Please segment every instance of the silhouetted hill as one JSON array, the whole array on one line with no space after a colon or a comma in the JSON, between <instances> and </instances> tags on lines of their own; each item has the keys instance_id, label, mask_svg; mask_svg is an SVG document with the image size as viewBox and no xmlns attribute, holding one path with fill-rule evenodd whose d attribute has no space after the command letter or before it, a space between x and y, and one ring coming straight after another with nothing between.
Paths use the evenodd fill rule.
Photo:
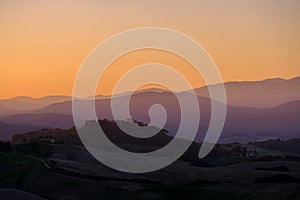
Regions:
<instances>
[{"instance_id":1,"label":"silhouetted hill","mask_svg":"<svg viewBox=\"0 0 300 200\"><path fill-rule=\"evenodd\" d=\"M117 125L115 121L103 119L98 121L106 135L113 143L123 148L133 151L143 151L152 150L167 144L168 142L172 140L172 137L168 136L166 131L164 130L159 131L156 135L145 139L132 137L123 132ZM35 143L51 143L55 144L78 145L82 145L81 141L74 126L67 129L43 129L22 134L17 134L12 137L12 144ZM144 126L147 130L153 129L153 127L149 127L142 123L136 122L123 121L124 125L137 126L135 125ZM96 121L87 121L83 128L88 128L86 129L92 130L96 124ZM89 134L89 131L86 133Z\"/></svg>"},{"instance_id":2,"label":"silhouetted hill","mask_svg":"<svg viewBox=\"0 0 300 200\"><path fill-rule=\"evenodd\" d=\"M61 102L69 100L71 100L71 97L69 96L48 96L39 98L35 98L24 96L21 96L12 98L8 99L4 99L0 100L0 106L3 106L7 108L12 109L16 111L30 111L41 108L54 103Z\"/></svg>"},{"instance_id":3,"label":"silhouetted hill","mask_svg":"<svg viewBox=\"0 0 300 200\"><path fill-rule=\"evenodd\" d=\"M255 141L276 138L288 139L299 136L300 132L299 117L300 119L300 100L288 100L300 98L299 85L300 77L288 80L280 79L270 79L262 81L248 82L235 82L225 83L227 94L229 99L229 103L247 105L256 105L258 107L238 106L227 105L227 115L220 142L232 142L237 141L242 142ZM151 122L148 114L149 108L154 104L161 104L165 109L168 116L164 129L168 130L172 136L175 134L179 125L181 112L178 101L172 92L161 90L145 90L134 93L130 101L130 113L133 119L147 123ZM49 104L48 105L31 113L0 117L0 122L44 126L56 128L65 128L73 126L72 113L72 100ZM207 130L211 115L211 107L210 98L206 97L198 96L201 117L200 126L196 140L201 142ZM109 97L98 96L95 102L98 119L106 118L112 120L111 101ZM118 95L115 99L121 110L124 106L124 101L127 94L122 95ZM192 95L188 92L181 92L177 94L183 96L188 102ZM205 95L204 88L196 89L197 94ZM84 105L88 100L76 100ZM85 109L80 112L85 116ZM257 108L259 107L268 107L269 108ZM219 87L217 85L209 87ZM87 119L83 117L83 122ZM283 104L279 105L281 101ZM195 119L188 119L192 121Z\"/></svg>"},{"instance_id":4,"label":"silhouetted hill","mask_svg":"<svg viewBox=\"0 0 300 200\"><path fill-rule=\"evenodd\" d=\"M44 126L25 125L21 124L8 124L0 122L0 140L11 140L11 137L16 134L20 134L32 131L35 131L40 129L44 127Z\"/></svg>"},{"instance_id":5,"label":"silhouetted hill","mask_svg":"<svg viewBox=\"0 0 300 200\"><path fill-rule=\"evenodd\" d=\"M17 112L17 111L7 108L3 106L0 106L0 118L2 116L16 114Z\"/></svg>"},{"instance_id":6,"label":"silhouetted hill","mask_svg":"<svg viewBox=\"0 0 300 200\"><path fill-rule=\"evenodd\" d=\"M221 141L226 142L230 142L237 141L244 142L260 140L281 137L279 138L288 139L299 135L300 129L299 121L300 115L299 109L300 107L300 101L294 101L272 108L259 108L239 107L227 106L227 115L223 132L221 137ZM168 115L165 127L164 128L172 134L176 133L180 120L180 110L178 102L176 98L172 93L166 92L162 93L148 92L136 94L132 97L130 104L130 111L133 119L149 123L150 119L148 113L150 106L154 104L160 104L164 106ZM198 97L200 108L201 119L200 122L200 128L198 133L197 140L201 141L207 129L210 119L210 99L203 97ZM36 112L49 112L72 115L71 101L51 105ZM110 99L102 99L100 100L96 100L96 110L99 118L105 118L112 119L112 116L110 108ZM183 93L180 95L186 95L186 99L191 98L188 93ZM122 104L122 96L117 100L121 106Z\"/></svg>"},{"instance_id":7,"label":"silhouetted hill","mask_svg":"<svg viewBox=\"0 0 300 200\"><path fill-rule=\"evenodd\" d=\"M299 137L300 133L300 127L299 120L300 114L299 110L300 106L300 101L296 101L288 103L282 105L267 109L249 108L236 107L232 109L228 109L227 117L224 129L221 138L224 143L228 138L228 142L238 141L243 142L264 140L269 139L276 138L289 139L295 137Z\"/></svg>"},{"instance_id":8,"label":"silhouetted hill","mask_svg":"<svg viewBox=\"0 0 300 200\"><path fill-rule=\"evenodd\" d=\"M33 125L44 127L63 128L67 128L73 126L73 117L71 116L58 114L52 113L44 113L40 114L20 114L8 116L1 117L0 120L1 122L14 124Z\"/></svg>"},{"instance_id":9,"label":"silhouetted hill","mask_svg":"<svg viewBox=\"0 0 300 200\"><path fill-rule=\"evenodd\" d=\"M278 78L262 80L263 81L250 81L232 82L228 82L224 83L226 91L229 105L237 106L256 107L265 107L269 108L288 102L295 100L300 100L300 76L292 79L287 80ZM197 95L209 97L209 95L207 86L195 89ZM208 87L219 87L220 85L216 84Z\"/></svg>"},{"instance_id":10,"label":"silhouetted hill","mask_svg":"<svg viewBox=\"0 0 300 200\"><path fill-rule=\"evenodd\" d=\"M300 77L297 77L287 80L279 78L268 79L260 81L251 81L229 82L224 83L226 89L228 100L229 105L237 106L254 107L272 107L288 102L295 100L300 100ZM13 110L20 111L24 111L35 110L40 109L49 105L62 102L71 100L71 96L48 96L39 98L35 98L23 96L13 98L0 100L0 105ZM207 86L197 88L196 87L195 91L198 96L209 97ZM157 89L147 89L145 90L137 91L136 94L153 92L160 93L165 93L165 90ZM98 95L95 99L110 99L110 96L104 96ZM128 94L126 92L121 94L116 95L116 97L121 97ZM219 84L208 86L209 87L219 87ZM189 92L188 90L183 92Z\"/></svg>"},{"instance_id":11,"label":"silhouetted hill","mask_svg":"<svg viewBox=\"0 0 300 200\"><path fill-rule=\"evenodd\" d=\"M291 112L293 109L293 112L300 112L300 100L296 100L294 101L288 102L281 105L277 106L272 109L283 112Z\"/></svg>"}]
</instances>

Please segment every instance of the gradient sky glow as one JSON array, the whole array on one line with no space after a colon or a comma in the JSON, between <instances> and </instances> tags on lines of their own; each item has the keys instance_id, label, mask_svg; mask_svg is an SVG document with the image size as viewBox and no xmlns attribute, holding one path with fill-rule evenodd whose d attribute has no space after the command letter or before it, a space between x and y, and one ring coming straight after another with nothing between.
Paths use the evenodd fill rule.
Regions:
<instances>
[{"instance_id":1,"label":"gradient sky glow","mask_svg":"<svg viewBox=\"0 0 300 200\"><path fill-rule=\"evenodd\" d=\"M218 66L224 81L239 80L258 80L273 77L291 78L300 75L300 11L300 0L228 0L224 1L210 0L203 1L199 0L183 1L166 0L162 1L140 0L133 1L111 0L11 0L9 1L0 1L0 98L5 98L23 95L37 97L49 95L71 95L75 76L83 60L94 47L108 37L128 29L149 26L163 27L177 30L194 38L208 51ZM104 77L103 82L107 87L99 89L99 93L109 94L116 80L124 71L118 69L119 66L127 66L126 69L155 60L175 67L184 73L195 87L201 86L203 82L190 68L187 64L172 55L162 52L146 51L142 52L135 52L116 61L110 72Z\"/></svg>"}]
</instances>

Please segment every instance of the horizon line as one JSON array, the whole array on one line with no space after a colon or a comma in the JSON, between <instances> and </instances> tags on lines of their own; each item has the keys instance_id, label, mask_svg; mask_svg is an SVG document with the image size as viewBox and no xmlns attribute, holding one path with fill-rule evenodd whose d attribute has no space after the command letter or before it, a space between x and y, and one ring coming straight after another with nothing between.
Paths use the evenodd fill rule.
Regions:
<instances>
[{"instance_id":1,"label":"horizon line","mask_svg":"<svg viewBox=\"0 0 300 200\"><path fill-rule=\"evenodd\" d=\"M249 83L254 82L261 82L273 80L278 80L289 81L295 79L300 78L300 75L290 78L288 78L274 77L256 80L235 80L223 82L223 84L236 83L240 83L245 82ZM23 98L38 99L50 97L68 97L75 98L71 95L63 94L52 94L48 95L35 97L27 95L13 96L12 97L0 98L0 102L2 100L7 100L19 98ZM163 88L154 87L152 88L147 88L141 89L132 92L140 92L141 92L149 90L157 90L169 92L170 90L163 89ZM216 86L217 85L222 83L214 83L216 84L198 86L193 88L194 90L206 87ZM109 95L97 94L94 97L100 96L105 97L110 97L113 95L112 94ZM133 91L127 91L122 93L114 94L114 95L121 96L119 95L124 95L127 93L129 93ZM186 90L182 90L174 91L175 92L183 92L191 90L192 89L184 89ZM94 96L88 96L90 97L85 97L79 99L89 98L91 98ZM79 97L74 97L77 98Z\"/></svg>"}]
</instances>

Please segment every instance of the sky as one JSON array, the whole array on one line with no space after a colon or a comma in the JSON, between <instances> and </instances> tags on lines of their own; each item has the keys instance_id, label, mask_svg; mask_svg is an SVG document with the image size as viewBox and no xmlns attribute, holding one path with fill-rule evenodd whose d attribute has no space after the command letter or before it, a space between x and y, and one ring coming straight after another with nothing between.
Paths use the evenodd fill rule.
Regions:
<instances>
[{"instance_id":1,"label":"sky","mask_svg":"<svg viewBox=\"0 0 300 200\"><path fill-rule=\"evenodd\" d=\"M300 25L300 0L228 0L224 1L210 0L203 1L199 0L176 1L172 0L157 1L149 0L124 1L119 0L11 0L0 2L0 99L18 96L27 96L38 97L50 95L71 95L75 78L78 70L83 61L94 47L109 37L122 31L134 28L147 27L161 27L177 30L193 38L206 49L218 67L224 81L260 80L273 77L290 78L300 75ZM155 61L167 64L175 68L185 75L194 88L205 84L199 75L195 73L187 63L176 56L166 52L151 50L146 50L131 53L115 61L109 70L101 80L103 84L98 89L98 94L109 95L118 79L127 70L137 65Z\"/></svg>"}]
</instances>

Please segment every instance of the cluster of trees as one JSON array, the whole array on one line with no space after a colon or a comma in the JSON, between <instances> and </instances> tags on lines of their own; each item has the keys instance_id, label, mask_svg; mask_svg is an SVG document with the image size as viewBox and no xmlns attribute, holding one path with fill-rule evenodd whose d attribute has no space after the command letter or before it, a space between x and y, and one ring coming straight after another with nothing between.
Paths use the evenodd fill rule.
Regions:
<instances>
[{"instance_id":1,"label":"cluster of trees","mask_svg":"<svg viewBox=\"0 0 300 200\"><path fill-rule=\"evenodd\" d=\"M135 152L148 152L153 151L160 148L165 145L173 139L171 136L168 136L168 132L165 130L160 130L160 132L158 128L158 133L151 137L147 138L139 138L133 137L122 131L119 127L116 121L112 120L102 119L98 121L98 122L104 132L109 139L115 144L120 147L124 149ZM75 127L68 129L43 129L36 131L31 132L20 135L14 135L12 138L12 144L17 145L35 143L40 144L44 143L57 144L78 145L82 145L80 138ZM128 127L134 127L136 126L143 127L145 131L150 130L148 131L154 130L155 132L157 128L148 126L147 124L133 120L126 120L121 122ZM97 125L97 121L92 121L87 121L83 129L86 128L92 130ZM27 144L26 148L29 146ZM140 133L143 134L143 132Z\"/></svg>"},{"instance_id":2,"label":"cluster of trees","mask_svg":"<svg viewBox=\"0 0 300 200\"><path fill-rule=\"evenodd\" d=\"M253 144L260 147L274 150L285 151L296 153L300 154L300 139L290 139L285 141L280 139L277 139L273 140L269 140L258 142L252 142L248 144Z\"/></svg>"}]
</instances>

